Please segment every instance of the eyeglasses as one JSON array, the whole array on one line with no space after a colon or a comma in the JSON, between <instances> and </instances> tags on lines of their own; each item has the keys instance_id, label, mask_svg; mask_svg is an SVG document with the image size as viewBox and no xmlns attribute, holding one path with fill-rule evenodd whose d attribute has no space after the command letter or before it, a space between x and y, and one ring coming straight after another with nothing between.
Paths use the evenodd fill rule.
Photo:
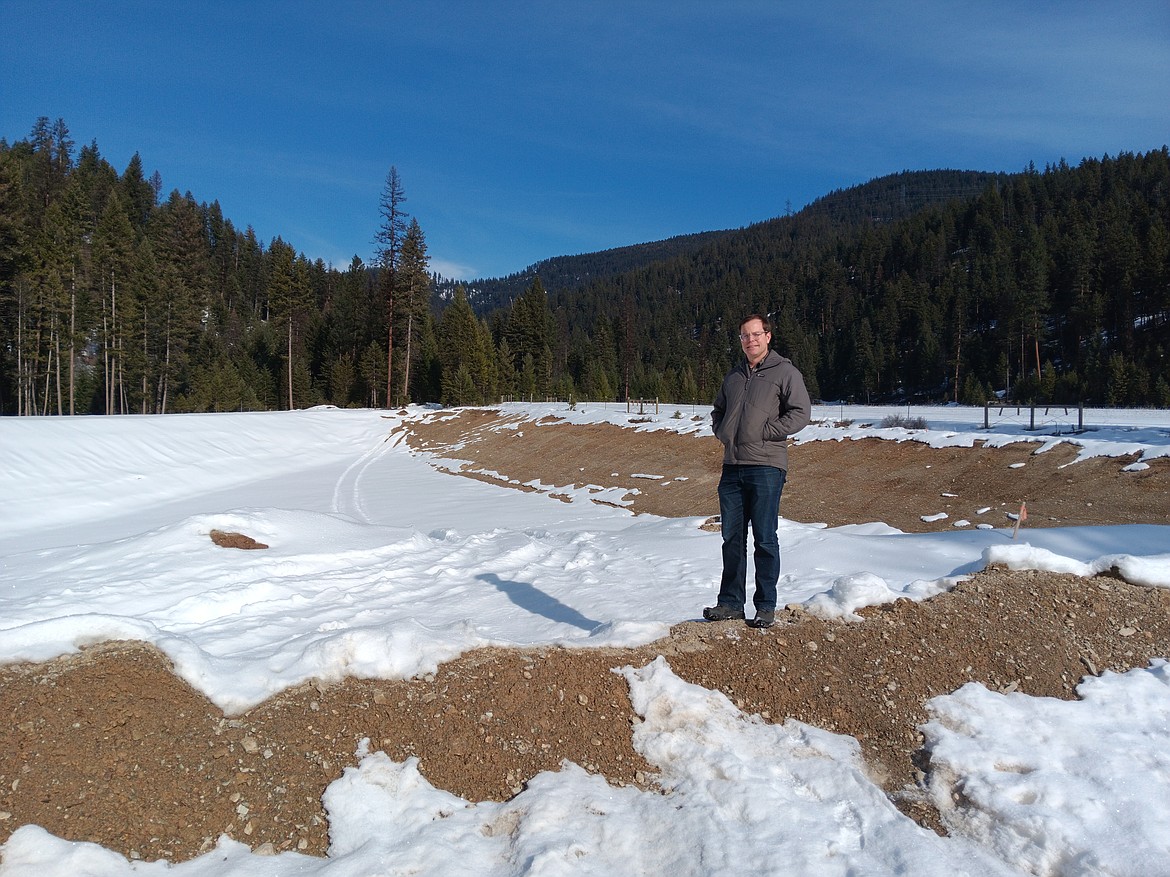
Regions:
<instances>
[{"instance_id":1,"label":"eyeglasses","mask_svg":"<svg viewBox=\"0 0 1170 877\"><path fill-rule=\"evenodd\" d=\"M759 332L746 333L742 333L738 336L742 343L757 339L769 333L764 331L757 331Z\"/></svg>"}]
</instances>

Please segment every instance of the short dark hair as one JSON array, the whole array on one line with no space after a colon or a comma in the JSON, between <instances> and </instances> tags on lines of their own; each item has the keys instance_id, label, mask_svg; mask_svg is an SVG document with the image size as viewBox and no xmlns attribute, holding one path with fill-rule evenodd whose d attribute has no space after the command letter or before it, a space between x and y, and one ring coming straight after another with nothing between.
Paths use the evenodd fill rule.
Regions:
<instances>
[{"instance_id":1,"label":"short dark hair","mask_svg":"<svg viewBox=\"0 0 1170 877\"><path fill-rule=\"evenodd\" d=\"M764 331L770 333L772 329L769 319L764 315L757 313L753 313L743 318L739 325L740 330L748 322L755 320L759 320L762 324Z\"/></svg>"}]
</instances>

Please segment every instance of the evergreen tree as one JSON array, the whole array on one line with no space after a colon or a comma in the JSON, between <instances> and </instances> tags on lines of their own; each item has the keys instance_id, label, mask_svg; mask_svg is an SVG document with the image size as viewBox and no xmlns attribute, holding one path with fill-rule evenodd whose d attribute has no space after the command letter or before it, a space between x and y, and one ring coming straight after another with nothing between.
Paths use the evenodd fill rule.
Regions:
<instances>
[{"instance_id":1,"label":"evergreen tree","mask_svg":"<svg viewBox=\"0 0 1170 877\"><path fill-rule=\"evenodd\" d=\"M146 331L151 370L157 376L152 411L166 413L171 392L181 390L191 364L189 357L191 345L201 330L203 314L208 304L207 276L209 250L202 213L191 195L182 196L176 190L157 212L156 222L151 225L151 240L158 278L159 301L146 307L148 318Z\"/></svg>"},{"instance_id":2,"label":"evergreen tree","mask_svg":"<svg viewBox=\"0 0 1170 877\"><path fill-rule=\"evenodd\" d=\"M526 375L524 392L531 397L547 395L552 368L551 342L552 338L552 316L546 292L539 278L534 278L533 282L513 304L506 331L506 337L515 356L528 369L527 360L531 357L532 365Z\"/></svg>"},{"instance_id":3,"label":"evergreen tree","mask_svg":"<svg viewBox=\"0 0 1170 877\"><path fill-rule=\"evenodd\" d=\"M343 354L334 359L329 369L329 398L335 404L344 407L350 404L353 387L356 381L357 372L354 360L351 354Z\"/></svg>"},{"instance_id":4,"label":"evergreen tree","mask_svg":"<svg viewBox=\"0 0 1170 877\"><path fill-rule=\"evenodd\" d=\"M385 386L387 362L384 349L375 341L370 341L363 351L359 364L359 374L366 388L367 398L367 404L372 408L379 408L379 388Z\"/></svg>"},{"instance_id":5,"label":"evergreen tree","mask_svg":"<svg viewBox=\"0 0 1170 877\"><path fill-rule=\"evenodd\" d=\"M494 389L495 372L490 332L477 321L462 288L458 287L451 303L443 312L435 329L442 376L440 401L445 405L480 404Z\"/></svg>"},{"instance_id":6,"label":"evergreen tree","mask_svg":"<svg viewBox=\"0 0 1170 877\"><path fill-rule=\"evenodd\" d=\"M135 316L135 302L145 297L134 293L135 237L121 194L115 190L108 200L94 235L94 274L97 285L100 310L100 344L103 380L103 396L101 410L107 413L115 413L126 398L124 382L126 369L126 347L134 347L134 339L127 334L135 322L126 315ZM145 381L145 361L140 366ZM144 391L142 405L146 404Z\"/></svg>"},{"instance_id":7,"label":"evergreen tree","mask_svg":"<svg viewBox=\"0 0 1170 877\"><path fill-rule=\"evenodd\" d=\"M295 379L300 351L300 328L310 304L310 294L307 263L303 256L298 257L292 247L277 236L269 247L270 271L268 282L268 300L272 319L281 325L285 338L285 375L288 410L296 408L295 388L299 385L303 391L309 382L302 376L299 380ZM302 393L301 397L304 401L308 393Z\"/></svg>"},{"instance_id":8,"label":"evergreen tree","mask_svg":"<svg viewBox=\"0 0 1170 877\"><path fill-rule=\"evenodd\" d=\"M127 206L128 218L135 229L141 229L146 226L155 207L156 192L150 182L145 179L140 155L136 152L128 164L119 182L120 195Z\"/></svg>"},{"instance_id":9,"label":"evergreen tree","mask_svg":"<svg viewBox=\"0 0 1170 877\"><path fill-rule=\"evenodd\" d=\"M411 391L411 376L412 362L418 354L418 337L430 299L431 283L428 269L429 263L425 238L417 219L412 219L406 233L401 252L399 272L401 293L399 299L401 306L395 321L402 326L404 348L403 359L403 399L408 402L414 397Z\"/></svg>"},{"instance_id":10,"label":"evergreen tree","mask_svg":"<svg viewBox=\"0 0 1170 877\"><path fill-rule=\"evenodd\" d=\"M406 200L405 192L396 168L392 166L388 173L379 204L382 223L374 237L377 245L376 262L379 269L380 282L386 309L387 366L386 371L386 402L388 406L393 404L393 389L392 385L396 310L395 299L398 283L397 273L406 231L406 215L402 206Z\"/></svg>"}]
</instances>

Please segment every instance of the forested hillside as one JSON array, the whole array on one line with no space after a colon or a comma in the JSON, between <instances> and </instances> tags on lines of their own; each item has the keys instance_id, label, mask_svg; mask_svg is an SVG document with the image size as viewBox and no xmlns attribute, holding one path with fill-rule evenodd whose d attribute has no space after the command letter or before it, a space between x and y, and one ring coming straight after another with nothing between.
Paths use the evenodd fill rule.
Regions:
<instances>
[{"instance_id":1,"label":"forested hillside","mask_svg":"<svg viewBox=\"0 0 1170 877\"><path fill-rule=\"evenodd\" d=\"M456 280L438 279L435 286L440 306L453 297L456 287L462 286L476 313L483 315L500 308L506 308L539 277L545 290L575 289L585 284L639 268L651 262L692 254L709 242L733 233L729 231L710 231L591 253L549 258L502 278L479 279L464 283Z\"/></svg>"},{"instance_id":2,"label":"forested hillside","mask_svg":"<svg viewBox=\"0 0 1170 877\"><path fill-rule=\"evenodd\" d=\"M381 197L383 226L370 232L380 244L369 265L356 258L343 269L310 260L279 236L266 243L222 215L220 207L175 190L164 196L159 175L147 178L138 155L120 173L102 157L96 143L77 149L64 122L41 118L25 140L0 145L0 412L6 414L135 413L269 409L321 404L385 406L409 401L488 402L507 396L710 402L723 373L738 356L737 319L749 311L768 312L776 323L775 346L795 360L820 398L981 400L996 390L1022 400L1170 406L1170 161L1166 148L1009 175L953 171L903 172L828 195L797 213L736 230L703 233L593 254L552 258L508 278L454 286L431 275L423 228L397 207L405 197L393 167Z\"/></svg>"},{"instance_id":3,"label":"forested hillside","mask_svg":"<svg viewBox=\"0 0 1170 877\"><path fill-rule=\"evenodd\" d=\"M721 374L739 354L733 335L740 315L754 311L770 314L776 326L773 343L803 369L813 394L825 399L896 400L912 398L980 403L999 390L1018 400L1170 407L1170 163L1166 148L1143 155L1128 154L1010 175L969 175L951 171L895 175L820 200L799 213L723 235L695 252L549 295L562 333L574 338L568 362L588 370L585 339L623 338L625 326L633 326L628 343L618 340L619 361L628 362L632 395L710 399Z\"/></svg>"},{"instance_id":4,"label":"forested hillside","mask_svg":"<svg viewBox=\"0 0 1170 877\"><path fill-rule=\"evenodd\" d=\"M741 229L697 233L586 254L559 256L543 260L506 277L474 280L462 285L476 312L484 314L508 305L538 277L550 293L576 289L584 285L643 267L649 263L692 256L707 245L740 234ZM956 198L975 197L990 181L1007 176L989 173L945 171L927 172L919 171L891 175L851 189L839 190L821 198L800 213L803 217L822 216L839 225L888 221L906 216L926 206ZM439 279L436 288L440 300L449 299L460 281ZM775 225L780 221L774 220L763 225Z\"/></svg>"}]
</instances>

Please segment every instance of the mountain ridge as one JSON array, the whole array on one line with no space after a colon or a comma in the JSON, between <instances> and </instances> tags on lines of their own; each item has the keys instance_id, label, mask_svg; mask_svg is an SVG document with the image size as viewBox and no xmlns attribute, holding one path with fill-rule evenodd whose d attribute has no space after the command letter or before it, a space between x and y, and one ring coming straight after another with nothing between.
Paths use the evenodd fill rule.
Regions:
<instances>
[{"instance_id":1,"label":"mountain ridge","mask_svg":"<svg viewBox=\"0 0 1170 877\"><path fill-rule=\"evenodd\" d=\"M858 185L837 189L817 198L799 210L733 228L693 232L653 241L625 245L587 253L548 257L504 277L460 281L443 279L435 284L438 301L449 301L455 287L463 287L475 311L481 315L509 304L538 277L547 291L553 294L655 263L693 254L716 242L763 229L779 228L787 222L798 223L815 218L825 218L835 226L896 221L926 207L956 199L974 198L990 183L1009 180L1012 175L1000 172L941 169L937 170L906 170L877 177Z\"/></svg>"}]
</instances>

